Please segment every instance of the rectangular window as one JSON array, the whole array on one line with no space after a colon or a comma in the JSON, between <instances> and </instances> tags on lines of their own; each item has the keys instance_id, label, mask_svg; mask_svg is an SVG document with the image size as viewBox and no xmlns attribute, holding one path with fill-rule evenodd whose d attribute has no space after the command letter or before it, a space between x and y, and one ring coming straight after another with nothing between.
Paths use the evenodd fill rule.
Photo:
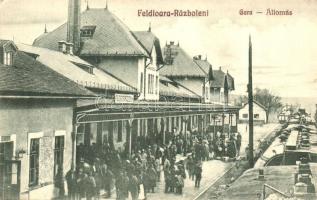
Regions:
<instances>
[{"instance_id":1,"label":"rectangular window","mask_svg":"<svg viewBox=\"0 0 317 200\"><path fill-rule=\"evenodd\" d=\"M12 65L12 59L13 55L12 52L4 52L4 64L7 65Z\"/></svg>"},{"instance_id":2,"label":"rectangular window","mask_svg":"<svg viewBox=\"0 0 317 200\"><path fill-rule=\"evenodd\" d=\"M155 78L153 74L152 77L152 94L154 94L154 91L155 87L154 89L155 85Z\"/></svg>"},{"instance_id":3,"label":"rectangular window","mask_svg":"<svg viewBox=\"0 0 317 200\"><path fill-rule=\"evenodd\" d=\"M95 31L96 27L97 26L83 26L81 30L80 36L83 37L92 37Z\"/></svg>"},{"instance_id":4,"label":"rectangular window","mask_svg":"<svg viewBox=\"0 0 317 200\"><path fill-rule=\"evenodd\" d=\"M4 52L4 56L3 63L5 65L7 65L7 54L8 53Z\"/></svg>"},{"instance_id":5,"label":"rectangular window","mask_svg":"<svg viewBox=\"0 0 317 200\"><path fill-rule=\"evenodd\" d=\"M151 77L149 73L148 75L148 92L150 95L151 82Z\"/></svg>"},{"instance_id":6,"label":"rectangular window","mask_svg":"<svg viewBox=\"0 0 317 200\"><path fill-rule=\"evenodd\" d=\"M151 89L150 93L153 94L153 75L151 75Z\"/></svg>"},{"instance_id":7,"label":"rectangular window","mask_svg":"<svg viewBox=\"0 0 317 200\"><path fill-rule=\"evenodd\" d=\"M57 177L55 176L58 174L59 170L63 170L63 166L64 152L64 136L55 136L55 140L54 157L54 179L55 181ZM63 173L63 171L59 172L62 173Z\"/></svg>"},{"instance_id":8,"label":"rectangular window","mask_svg":"<svg viewBox=\"0 0 317 200\"><path fill-rule=\"evenodd\" d=\"M150 76L150 80L149 91L150 95L152 92L152 75L148 75Z\"/></svg>"},{"instance_id":9,"label":"rectangular window","mask_svg":"<svg viewBox=\"0 0 317 200\"><path fill-rule=\"evenodd\" d=\"M159 84L158 76L156 76L156 94L160 93L159 92L158 84Z\"/></svg>"},{"instance_id":10,"label":"rectangular window","mask_svg":"<svg viewBox=\"0 0 317 200\"><path fill-rule=\"evenodd\" d=\"M78 126L77 130L76 139L76 143L77 145L84 144L84 136L85 138L84 129L84 125L86 124L82 124Z\"/></svg>"},{"instance_id":11,"label":"rectangular window","mask_svg":"<svg viewBox=\"0 0 317 200\"><path fill-rule=\"evenodd\" d=\"M118 135L118 121L114 121L113 124L113 135L116 136Z\"/></svg>"},{"instance_id":12,"label":"rectangular window","mask_svg":"<svg viewBox=\"0 0 317 200\"><path fill-rule=\"evenodd\" d=\"M140 80L140 91L142 94L143 90L143 74L141 71Z\"/></svg>"},{"instance_id":13,"label":"rectangular window","mask_svg":"<svg viewBox=\"0 0 317 200\"><path fill-rule=\"evenodd\" d=\"M257 119L259 119L259 114L254 114L254 118Z\"/></svg>"},{"instance_id":14,"label":"rectangular window","mask_svg":"<svg viewBox=\"0 0 317 200\"><path fill-rule=\"evenodd\" d=\"M117 142L122 142L122 121L118 121L118 133Z\"/></svg>"},{"instance_id":15,"label":"rectangular window","mask_svg":"<svg viewBox=\"0 0 317 200\"><path fill-rule=\"evenodd\" d=\"M148 74L148 93L150 94L154 94L154 90L155 84L154 86L155 82L153 81L155 81L154 77L155 79L154 75L150 74Z\"/></svg>"},{"instance_id":16,"label":"rectangular window","mask_svg":"<svg viewBox=\"0 0 317 200\"><path fill-rule=\"evenodd\" d=\"M38 185L39 177L39 150L40 140L39 138L35 138L30 140L30 151L29 162L30 160L29 167L29 186L34 186Z\"/></svg>"},{"instance_id":17,"label":"rectangular window","mask_svg":"<svg viewBox=\"0 0 317 200\"><path fill-rule=\"evenodd\" d=\"M244 118L248 118L248 114L243 114L242 117Z\"/></svg>"},{"instance_id":18,"label":"rectangular window","mask_svg":"<svg viewBox=\"0 0 317 200\"><path fill-rule=\"evenodd\" d=\"M127 132L127 125L128 125L127 121L122 121L122 137L121 135L122 139L120 140L124 140L123 139L127 134L128 130Z\"/></svg>"},{"instance_id":19,"label":"rectangular window","mask_svg":"<svg viewBox=\"0 0 317 200\"><path fill-rule=\"evenodd\" d=\"M151 75L151 94L153 94L153 75Z\"/></svg>"}]
</instances>

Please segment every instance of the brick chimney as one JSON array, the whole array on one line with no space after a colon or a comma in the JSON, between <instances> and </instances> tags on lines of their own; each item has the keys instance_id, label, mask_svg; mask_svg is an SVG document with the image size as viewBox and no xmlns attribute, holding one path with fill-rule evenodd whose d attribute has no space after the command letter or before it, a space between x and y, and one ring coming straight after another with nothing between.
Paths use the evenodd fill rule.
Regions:
<instances>
[{"instance_id":1,"label":"brick chimney","mask_svg":"<svg viewBox=\"0 0 317 200\"><path fill-rule=\"evenodd\" d=\"M73 43L66 43L66 53L72 55L73 55Z\"/></svg>"},{"instance_id":2,"label":"brick chimney","mask_svg":"<svg viewBox=\"0 0 317 200\"><path fill-rule=\"evenodd\" d=\"M67 36L67 42L73 44L73 50L75 54L77 53L80 47L80 25L81 17L80 19L81 5L81 0L69 0L68 9Z\"/></svg>"}]
</instances>

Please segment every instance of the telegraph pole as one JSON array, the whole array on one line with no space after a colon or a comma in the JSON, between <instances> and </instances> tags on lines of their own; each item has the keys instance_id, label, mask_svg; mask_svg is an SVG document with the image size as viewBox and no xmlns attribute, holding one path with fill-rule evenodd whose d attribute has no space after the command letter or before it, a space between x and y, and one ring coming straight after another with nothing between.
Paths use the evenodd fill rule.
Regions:
<instances>
[{"instance_id":1,"label":"telegraph pole","mask_svg":"<svg viewBox=\"0 0 317 200\"><path fill-rule=\"evenodd\" d=\"M249 34L249 65L248 84L248 95L249 113L249 164L250 168L252 168L254 164L253 145L253 95L252 76L252 48L251 37Z\"/></svg>"}]
</instances>

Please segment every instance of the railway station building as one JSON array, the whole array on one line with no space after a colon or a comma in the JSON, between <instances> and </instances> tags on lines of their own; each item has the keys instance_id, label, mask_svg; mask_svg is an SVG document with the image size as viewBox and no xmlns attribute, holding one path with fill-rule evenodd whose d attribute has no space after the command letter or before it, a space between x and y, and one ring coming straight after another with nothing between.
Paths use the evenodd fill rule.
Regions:
<instances>
[{"instance_id":1,"label":"railway station building","mask_svg":"<svg viewBox=\"0 0 317 200\"><path fill-rule=\"evenodd\" d=\"M228 135L237 131L238 115L238 107L230 105L230 93L234 88L234 78L228 73L221 70L214 70L208 60L199 56L191 57L177 44L171 42L161 49L159 40L150 28L145 31L132 31L116 16L106 8L94 9L88 8L81 13L79 0L69 0L68 21L52 31L44 33L34 40L33 45L17 44L10 42L8 46L18 53L13 66L21 80L14 81L14 77L8 77L19 86L9 89L11 102L1 96L2 110L6 117L1 118L1 146L4 141L12 141L12 148L6 146L6 151L11 148L14 159L21 163L19 172L21 176L18 187L20 196L46 194L43 199L55 197L54 176L56 166L48 166L44 158L32 156L29 144L34 144L34 152L47 152L52 159L59 152L63 152L63 175L71 168L75 168L81 151L92 148L97 152L108 145L120 152L130 154L149 145L168 145L172 136L181 135L186 138L194 134L204 135L219 132ZM5 63L10 60L7 56L1 68L8 69ZM57 143L64 144L62 150L58 151ZM55 137L65 135L63 142ZM19 134L26 140L20 144ZM24 66L28 67L27 74L23 72ZM29 181L38 176L35 182ZM26 106L30 111L25 113ZM6 88L2 92L8 92ZM34 155L46 155L42 153Z\"/></svg>"}]
</instances>

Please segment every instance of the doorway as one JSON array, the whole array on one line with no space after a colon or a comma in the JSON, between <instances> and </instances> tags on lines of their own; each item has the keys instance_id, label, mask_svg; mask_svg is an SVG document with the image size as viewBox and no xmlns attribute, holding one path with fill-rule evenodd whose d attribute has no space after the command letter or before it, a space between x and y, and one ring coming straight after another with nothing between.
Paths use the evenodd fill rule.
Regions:
<instances>
[{"instance_id":1,"label":"doorway","mask_svg":"<svg viewBox=\"0 0 317 200\"><path fill-rule=\"evenodd\" d=\"M1 142L0 145L0 195L1 199L19 200L20 188L20 176L21 162L18 160L12 160L13 156L13 141L9 142Z\"/></svg>"}]
</instances>

